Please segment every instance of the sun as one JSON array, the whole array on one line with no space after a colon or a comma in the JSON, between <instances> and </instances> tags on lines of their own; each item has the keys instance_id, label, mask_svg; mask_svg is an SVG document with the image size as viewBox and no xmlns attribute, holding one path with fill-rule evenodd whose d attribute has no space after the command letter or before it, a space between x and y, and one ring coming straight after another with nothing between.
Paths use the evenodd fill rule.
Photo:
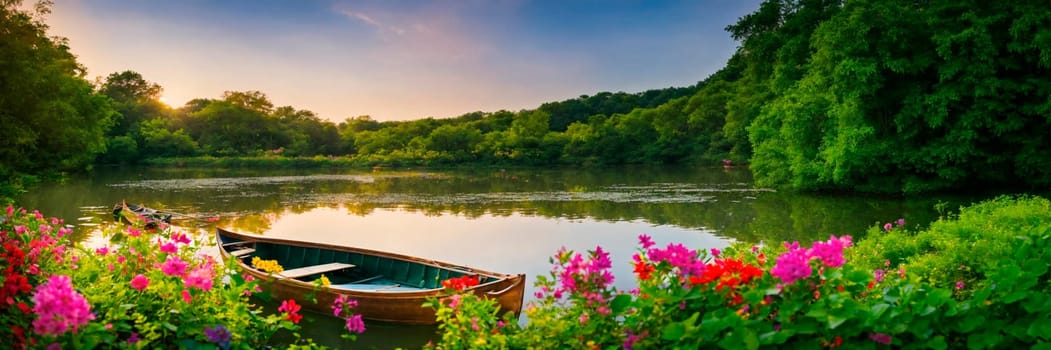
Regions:
<instances>
[{"instance_id":1,"label":"sun","mask_svg":"<svg viewBox=\"0 0 1051 350\"><path fill-rule=\"evenodd\" d=\"M169 99L165 96L164 97L163 95L158 97L158 101L163 104L170 107L170 103Z\"/></svg>"}]
</instances>

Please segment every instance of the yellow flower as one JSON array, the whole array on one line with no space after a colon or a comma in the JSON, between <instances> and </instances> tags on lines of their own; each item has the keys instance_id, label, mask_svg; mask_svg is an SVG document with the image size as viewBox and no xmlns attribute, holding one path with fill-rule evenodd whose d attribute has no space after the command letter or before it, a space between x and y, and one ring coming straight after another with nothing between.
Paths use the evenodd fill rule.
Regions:
<instances>
[{"instance_id":1,"label":"yellow flower","mask_svg":"<svg viewBox=\"0 0 1051 350\"><path fill-rule=\"evenodd\" d=\"M319 279L321 286L326 287L327 287L332 284L331 283L329 279L328 279L323 273Z\"/></svg>"},{"instance_id":2,"label":"yellow flower","mask_svg":"<svg viewBox=\"0 0 1051 350\"><path fill-rule=\"evenodd\" d=\"M251 262L252 266L256 268L264 271L270 273L277 273L283 271L283 267L275 260L264 260L255 255Z\"/></svg>"}]
</instances>

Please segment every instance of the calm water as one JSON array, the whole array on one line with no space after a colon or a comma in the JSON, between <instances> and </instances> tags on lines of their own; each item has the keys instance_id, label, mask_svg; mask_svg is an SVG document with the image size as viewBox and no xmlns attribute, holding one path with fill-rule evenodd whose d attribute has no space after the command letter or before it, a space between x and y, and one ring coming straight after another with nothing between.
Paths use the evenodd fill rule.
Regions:
<instances>
[{"instance_id":1,"label":"calm water","mask_svg":"<svg viewBox=\"0 0 1051 350\"><path fill-rule=\"evenodd\" d=\"M110 208L121 199L187 215L179 225L208 232L217 225L237 231L258 233L278 237L343 244L424 257L507 273L526 273L531 281L550 270L547 259L561 247L581 252L601 246L612 255L618 288L630 289L633 281L629 263L639 234L648 234L660 245L678 241L694 248L719 248L735 241L775 244L787 240L811 241L845 233L860 237L868 227L904 217L910 226L925 225L937 217L937 203L951 210L984 197L927 197L914 199L799 195L754 188L748 169L632 167L597 170L560 169L554 170L400 171L152 169L106 169L57 184L42 185L19 199L19 206L38 209L47 216L57 216L81 227L81 236L90 241L92 228L111 219ZM418 347L430 338L434 328L368 324L370 330L352 346L369 348ZM319 315L307 319L303 335L334 346L349 346L338 339L342 325L338 320ZM213 224L201 218L219 217Z\"/></svg>"}]
</instances>

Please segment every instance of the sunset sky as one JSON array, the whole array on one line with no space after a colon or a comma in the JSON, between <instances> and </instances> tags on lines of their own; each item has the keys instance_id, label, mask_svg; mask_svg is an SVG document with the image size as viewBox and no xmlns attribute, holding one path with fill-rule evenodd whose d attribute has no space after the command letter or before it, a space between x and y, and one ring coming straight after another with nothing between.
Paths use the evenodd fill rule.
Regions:
<instances>
[{"instance_id":1,"label":"sunset sky","mask_svg":"<svg viewBox=\"0 0 1051 350\"><path fill-rule=\"evenodd\" d=\"M167 1L57 0L48 21L52 35L67 37L80 63L88 67L88 79L130 69L163 86L165 102L177 107L194 97L217 98L225 91L260 90L278 106L287 105L316 112L323 118L338 122L350 116L369 115L378 121L454 117L468 112L531 109L539 104L604 91L640 92L646 89L693 85L723 66L738 44L723 29L757 8L759 0L686 0L682 1L602 0L558 1L503 0L394 1L304 0Z\"/></svg>"}]
</instances>

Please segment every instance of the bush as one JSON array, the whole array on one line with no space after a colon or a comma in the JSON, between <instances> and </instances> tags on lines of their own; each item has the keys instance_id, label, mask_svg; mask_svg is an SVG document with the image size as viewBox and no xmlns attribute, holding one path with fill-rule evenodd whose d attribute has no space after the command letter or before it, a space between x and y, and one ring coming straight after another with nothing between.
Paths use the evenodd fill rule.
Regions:
<instances>
[{"instance_id":1,"label":"bush","mask_svg":"<svg viewBox=\"0 0 1051 350\"><path fill-rule=\"evenodd\" d=\"M963 208L957 216L939 219L923 231L908 230L904 225L887 224L869 229L867 237L851 255L851 260L859 265L874 269L901 265L932 285L949 288L962 281L969 286L976 287L988 281L988 274L1017 263L1003 258L1011 255L1016 248L1014 242L1043 227L1051 227L1051 201L1037 197L1014 197L1003 196Z\"/></svg>"}]
</instances>

